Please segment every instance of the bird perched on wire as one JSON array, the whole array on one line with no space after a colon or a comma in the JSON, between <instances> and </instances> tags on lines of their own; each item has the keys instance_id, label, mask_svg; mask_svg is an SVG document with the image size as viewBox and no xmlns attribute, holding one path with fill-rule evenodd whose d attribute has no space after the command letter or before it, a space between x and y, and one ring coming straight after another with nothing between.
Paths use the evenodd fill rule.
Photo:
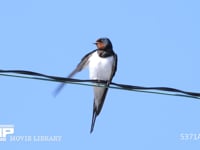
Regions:
<instances>
[{"instance_id":1,"label":"bird perched on wire","mask_svg":"<svg viewBox=\"0 0 200 150\"><path fill-rule=\"evenodd\" d=\"M117 68L117 54L114 52L112 44L109 38L98 38L94 44L97 46L97 49L90 52L83 57L80 62L75 69L69 74L68 78L69 78L73 77L76 73L81 71L83 69L88 66L89 68L89 75L91 80L102 80L106 82L106 86L109 86L116 72ZM108 89L109 88L103 87L94 87L94 95L93 112L90 133L92 133L95 125L96 118L100 113L103 106L104 102ZM56 89L55 94L57 95L63 87L64 87L65 83L63 83Z\"/></svg>"}]
</instances>

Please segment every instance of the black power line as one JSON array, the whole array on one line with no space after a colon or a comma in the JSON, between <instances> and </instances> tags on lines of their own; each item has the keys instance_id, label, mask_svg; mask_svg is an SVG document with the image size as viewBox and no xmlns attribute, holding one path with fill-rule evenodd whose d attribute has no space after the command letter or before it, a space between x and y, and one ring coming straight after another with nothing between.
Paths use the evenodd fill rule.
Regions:
<instances>
[{"instance_id":1,"label":"black power line","mask_svg":"<svg viewBox=\"0 0 200 150\"><path fill-rule=\"evenodd\" d=\"M106 87L105 81L99 80L85 80L69 78L54 76L44 74L31 71L21 70L0 70L0 75L3 76L8 76L21 78L25 78L32 79L49 81L58 82L63 82L73 84L85 85L90 86L101 86ZM141 92L150 93L167 95L176 96L188 97L191 98L200 99L200 93L194 92L184 91L179 89L168 87L150 87L136 86L132 85L122 84L111 82L109 87L107 88L113 88L117 89L134 91ZM22 75L26 75L27 76L22 76ZM162 92L157 92L160 91ZM169 92L171 93L166 93Z\"/></svg>"}]
</instances>

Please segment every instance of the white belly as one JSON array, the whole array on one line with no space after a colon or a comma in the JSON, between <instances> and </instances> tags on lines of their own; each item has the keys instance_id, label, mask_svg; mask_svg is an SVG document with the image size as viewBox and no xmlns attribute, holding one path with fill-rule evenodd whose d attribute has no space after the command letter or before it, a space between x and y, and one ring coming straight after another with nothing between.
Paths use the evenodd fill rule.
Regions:
<instances>
[{"instance_id":1,"label":"white belly","mask_svg":"<svg viewBox=\"0 0 200 150\"><path fill-rule=\"evenodd\" d=\"M104 58L98 56L97 52L96 52L90 57L89 62L89 69L90 79L99 80L109 80L112 72L112 67L114 59L113 56Z\"/></svg>"}]
</instances>

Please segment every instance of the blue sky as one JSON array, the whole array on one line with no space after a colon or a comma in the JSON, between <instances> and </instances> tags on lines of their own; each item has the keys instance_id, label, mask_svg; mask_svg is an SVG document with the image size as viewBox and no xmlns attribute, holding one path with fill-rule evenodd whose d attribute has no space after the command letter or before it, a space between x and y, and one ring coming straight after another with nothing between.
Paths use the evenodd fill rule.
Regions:
<instances>
[{"instance_id":1,"label":"blue sky","mask_svg":"<svg viewBox=\"0 0 200 150\"><path fill-rule=\"evenodd\" d=\"M51 75L66 76L71 72L84 55L96 47L92 44L98 37L109 37L119 58L118 69L113 81L120 83L145 86L165 86L177 88L184 90L199 92L200 87L199 80L200 30L199 10L200 2L196 0L173 0L161 1L155 0L151 1L145 0L138 1L130 0L117 1L111 0L94 1L90 0L80 1L75 0L68 2L61 0L36 0L32 1L20 0L0 1L0 50L1 54L0 69L19 69L30 70ZM15 136L28 136L57 135L62 136L61 142L0 142L0 147L7 149L43 149L117 149L136 149L140 150L147 149L197 149L200 145L200 139L182 139L182 136L200 134L200 101L193 99L140 93L110 89L107 96L102 112L97 119L93 134L89 133L92 115L93 97L92 87L73 85L67 85L61 93L55 98L52 94L58 83L6 77L0 76L1 97L0 124L15 124ZM78 73L75 78L88 79L88 70Z\"/></svg>"}]
</instances>

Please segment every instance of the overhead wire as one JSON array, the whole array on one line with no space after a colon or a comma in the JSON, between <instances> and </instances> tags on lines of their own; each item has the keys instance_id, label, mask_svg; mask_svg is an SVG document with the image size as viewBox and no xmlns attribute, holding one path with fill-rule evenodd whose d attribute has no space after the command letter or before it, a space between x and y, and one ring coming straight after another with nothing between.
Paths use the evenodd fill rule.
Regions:
<instances>
[{"instance_id":1,"label":"overhead wire","mask_svg":"<svg viewBox=\"0 0 200 150\"><path fill-rule=\"evenodd\" d=\"M55 76L48 75L36 72L23 70L0 70L0 76L5 76L9 77L22 78L26 79L39 80L53 82L60 82L68 84L75 84L85 86L95 86L115 89L132 91L146 93L156 94L174 96L185 97L189 98L200 99L200 93L194 92L184 91L179 89L168 87L147 87L130 85L111 82L109 86L106 86L106 81L100 80L90 80L78 79L70 78Z\"/></svg>"}]
</instances>

